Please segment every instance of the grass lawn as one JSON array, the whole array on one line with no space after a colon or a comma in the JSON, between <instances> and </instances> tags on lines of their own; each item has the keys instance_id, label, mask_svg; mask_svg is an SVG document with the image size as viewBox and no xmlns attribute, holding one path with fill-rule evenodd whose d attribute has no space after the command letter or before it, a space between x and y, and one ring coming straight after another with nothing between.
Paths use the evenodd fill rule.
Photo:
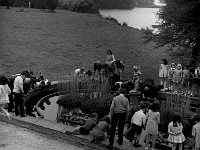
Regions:
<instances>
[{"instance_id":1,"label":"grass lawn","mask_svg":"<svg viewBox=\"0 0 200 150\"><path fill-rule=\"evenodd\" d=\"M140 65L143 74L143 78L153 78L158 82L158 71L161 59L166 57L165 49L154 49L153 45L147 45L143 44L142 36L140 31L133 28L121 26L99 17L98 15L92 14L88 14L76 13L64 10L59 10L55 13L50 13L44 12L38 9L31 9L25 8L25 12L16 12L20 9L18 8L5 9L5 7L0 7L0 72L9 75L17 73L24 69L30 69L37 73L41 70L45 77L51 81L56 80L68 79L73 73L76 68L83 66L87 69L93 69L93 63L98 60L105 62L107 49L111 49L115 56L115 58L124 61L125 67L124 78L129 79L132 73L132 67L135 65Z\"/></svg>"}]
</instances>

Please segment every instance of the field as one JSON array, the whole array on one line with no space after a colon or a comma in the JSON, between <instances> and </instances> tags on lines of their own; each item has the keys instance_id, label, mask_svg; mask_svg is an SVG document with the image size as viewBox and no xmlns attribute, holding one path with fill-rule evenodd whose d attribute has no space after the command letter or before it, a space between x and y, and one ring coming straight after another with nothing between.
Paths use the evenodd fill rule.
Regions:
<instances>
[{"instance_id":1,"label":"field","mask_svg":"<svg viewBox=\"0 0 200 150\"><path fill-rule=\"evenodd\" d=\"M144 45L141 33L139 30L129 27L121 26L100 17L94 14L89 14L75 13L64 10L56 10L56 13L52 13L44 12L38 9L31 9L25 8L25 12L18 12L19 8L4 9L6 7L0 7L0 73L2 74L11 75L19 72L24 69L31 69L37 74L41 70L44 76L51 81L56 80L68 79L72 76L75 69L83 66L87 69L93 69L94 62L98 60L105 62L107 49L111 49L115 56L115 58L123 61L125 65L124 79L131 78L132 68L135 65L140 65L143 75L143 79L148 78L153 78L158 82L158 71L161 59L166 57L165 49L155 49L152 44Z\"/></svg>"}]
</instances>

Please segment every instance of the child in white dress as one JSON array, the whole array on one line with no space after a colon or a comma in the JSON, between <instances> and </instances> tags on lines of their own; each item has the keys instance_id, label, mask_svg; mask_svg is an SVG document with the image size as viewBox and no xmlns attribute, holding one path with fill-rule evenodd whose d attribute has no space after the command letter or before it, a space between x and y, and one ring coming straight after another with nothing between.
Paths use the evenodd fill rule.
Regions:
<instances>
[{"instance_id":1,"label":"child in white dress","mask_svg":"<svg viewBox=\"0 0 200 150\"><path fill-rule=\"evenodd\" d=\"M172 91L174 90L173 83L174 72L176 68L175 67L175 63L171 63L171 66L168 72L169 86L169 90Z\"/></svg>"},{"instance_id":2,"label":"child in white dress","mask_svg":"<svg viewBox=\"0 0 200 150\"><path fill-rule=\"evenodd\" d=\"M179 148L179 150L182 150L183 145L181 144L185 141L185 137L182 132L183 130L183 126L181 122L181 118L179 114L178 113L174 113L173 117L173 121L169 123L168 128L168 134L169 132L168 140L171 144L172 142L172 150L176 150L177 145Z\"/></svg>"},{"instance_id":3,"label":"child in white dress","mask_svg":"<svg viewBox=\"0 0 200 150\"><path fill-rule=\"evenodd\" d=\"M160 66L159 72L159 76L161 80L160 81L160 85L163 85L165 90L167 87L167 83L168 71L169 67L168 69L168 63L166 59L162 59L162 62Z\"/></svg>"},{"instance_id":4,"label":"child in white dress","mask_svg":"<svg viewBox=\"0 0 200 150\"><path fill-rule=\"evenodd\" d=\"M0 76L0 108L6 115L9 119L10 121L11 119L11 115L4 109L6 108L4 108L7 103L9 103L9 99L8 95L12 94L11 93L11 91L9 87L8 86L8 79L4 76Z\"/></svg>"},{"instance_id":5,"label":"child in white dress","mask_svg":"<svg viewBox=\"0 0 200 150\"><path fill-rule=\"evenodd\" d=\"M115 59L115 58L111 50L108 49L107 52L106 62L104 63L108 63L106 64L111 65L113 61L114 63Z\"/></svg>"},{"instance_id":6,"label":"child in white dress","mask_svg":"<svg viewBox=\"0 0 200 150\"><path fill-rule=\"evenodd\" d=\"M175 91L174 93L176 94L181 92L181 90L180 92L182 84L183 74L182 65L180 64L178 64L174 72L173 82Z\"/></svg>"},{"instance_id":7,"label":"child in white dress","mask_svg":"<svg viewBox=\"0 0 200 150\"><path fill-rule=\"evenodd\" d=\"M196 123L193 127L192 131L192 135L194 138L195 142L194 149L196 150L200 150L200 115L196 115L195 118Z\"/></svg>"}]
</instances>

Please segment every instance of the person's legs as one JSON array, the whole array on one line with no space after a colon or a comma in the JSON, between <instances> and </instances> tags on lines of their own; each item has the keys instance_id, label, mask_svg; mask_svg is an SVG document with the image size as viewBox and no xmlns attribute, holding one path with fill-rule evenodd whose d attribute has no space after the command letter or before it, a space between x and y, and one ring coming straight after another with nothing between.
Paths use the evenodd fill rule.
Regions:
<instances>
[{"instance_id":1,"label":"person's legs","mask_svg":"<svg viewBox=\"0 0 200 150\"><path fill-rule=\"evenodd\" d=\"M167 87L167 82L166 77L163 77L163 84L165 90Z\"/></svg>"},{"instance_id":2,"label":"person's legs","mask_svg":"<svg viewBox=\"0 0 200 150\"><path fill-rule=\"evenodd\" d=\"M1 110L5 113L9 120L11 120L11 115L6 111L4 107L5 107L5 104L1 104L0 107Z\"/></svg>"},{"instance_id":3,"label":"person's legs","mask_svg":"<svg viewBox=\"0 0 200 150\"><path fill-rule=\"evenodd\" d=\"M125 122L126 115L124 112L123 114L119 114L119 116L118 121L119 119L118 126L118 143L121 145L123 142L123 134Z\"/></svg>"},{"instance_id":4,"label":"person's legs","mask_svg":"<svg viewBox=\"0 0 200 150\"><path fill-rule=\"evenodd\" d=\"M74 134L80 134L80 130L79 132L80 127L77 127L73 129L72 132Z\"/></svg>"},{"instance_id":5,"label":"person's legs","mask_svg":"<svg viewBox=\"0 0 200 150\"><path fill-rule=\"evenodd\" d=\"M160 85L164 85L163 77L160 77Z\"/></svg>"},{"instance_id":6,"label":"person's legs","mask_svg":"<svg viewBox=\"0 0 200 150\"><path fill-rule=\"evenodd\" d=\"M173 143L172 146L172 150L176 150L176 148L177 144L175 143Z\"/></svg>"},{"instance_id":7,"label":"person's legs","mask_svg":"<svg viewBox=\"0 0 200 150\"><path fill-rule=\"evenodd\" d=\"M146 142L145 149L148 149L150 139L150 135L148 133L146 136Z\"/></svg>"},{"instance_id":8,"label":"person's legs","mask_svg":"<svg viewBox=\"0 0 200 150\"><path fill-rule=\"evenodd\" d=\"M8 112L12 112L12 109L16 108L14 106L14 101L13 94L12 92L9 96L9 100L10 102L8 104Z\"/></svg>"},{"instance_id":9,"label":"person's legs","mask_svg":"<svg viewBox=\"0 0 200 150\"><path fill-rule=\"evenodd\" d=\"M16 93L14 93L14 97L15 105L15 115L18 116L19 114L19 101L18 94Z\"/></svg>"},{"instance_id":10,"label":"person's legs","mask_svg":"<svg viewBox=\"0 0 200 150\"><path fill-rule=\"evenodd\" d=\"M178 144L179 150L182 150L183 144L181 143Z\"/></svg>"},{"instance_id":11,"label":"person's legs","mask_svg":"<svg viewBox=\"0 0 200 150\"><path fill-rule=\"evenodd\" d=\"M109 145L112 146L113 146L115 134L117 124L118 120L118 115L117 114L113 114L113 117L111 119L111 127L110 132Z\"/></svg>"},{"instance_id":12,"label":"person's legs","mask_svg":"<svg viewBox=\"0 0 200 150\"><path fill-rule=\"evenodd\" d=\"M23 95L21 94L19 94L19 104L20 112L20 116L25 116L25 111L24 106L25 108L24 103Z\"/></svg>"},{"instance_id":13,"label":"person's legs","mask_svg":"<svg viewBox=\"0 0 200 150\"><path fill-rule=\"evenodd\" d=\"M152 135L152 149L156 148L155 147L155 146L157 135Z\"/></svg>"}]
</instances>

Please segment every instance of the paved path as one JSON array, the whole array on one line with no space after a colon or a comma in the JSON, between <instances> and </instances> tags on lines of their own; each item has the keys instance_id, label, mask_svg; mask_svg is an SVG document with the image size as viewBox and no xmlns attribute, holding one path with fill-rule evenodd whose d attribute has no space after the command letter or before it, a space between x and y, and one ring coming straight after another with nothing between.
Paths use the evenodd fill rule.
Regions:
<instances>
[{"instance_id":1,"label":"paved path","mask_svg":"<svg viewBox=\"0 0 200 150\"><path fill-rule=\"evenodd\" d=\"M12 150L14 147L18 150L41 150L45 149L54 150L60 149L59 150L65 149L63 150L76 150L76 149L80 150L84 149L89 150L87 149L94 150L106 150L106 146L108 143L108 139L98 144L92 144L88 142L91 140L91 135L76 135L78 136L71 135L71 131L75 128L74 127L59 123L43 119L36 117L26 116L28 117L20 117L13 114L12 121L9 121L7 117L0 112L0 150L2 146L6 150ZM117 145L117 138L115 138L114 146L116 150L143 150L144 147L137 148L132 146L124 137L123 145ZM144 145L143 140L145 135L143 132L141 140L141 144ZM16 142L19 138L22 142ZM8 141L12 140L12 136L13 139L12 143ZM56 148L59 144L60 148ZM49 146L49 148L45 148L45 146ZM36 146L37 142L39 147ZM33 141L33 145L32 142L30 142Z\"/></svg>"},{"instance_id":2,"label":"paved path","mask_svg":"<svg viewBox=\"0 0 200 150\"><path fill-rule=\"evenodd\" d=\"M3 122L0 122L0 150L88 150L88 148L86 147L82 147L82 145L78 145L80 146L73 144L73 145L68 142L67 141L44 134L31 130Z\"/></svg>"}]
</instances>

